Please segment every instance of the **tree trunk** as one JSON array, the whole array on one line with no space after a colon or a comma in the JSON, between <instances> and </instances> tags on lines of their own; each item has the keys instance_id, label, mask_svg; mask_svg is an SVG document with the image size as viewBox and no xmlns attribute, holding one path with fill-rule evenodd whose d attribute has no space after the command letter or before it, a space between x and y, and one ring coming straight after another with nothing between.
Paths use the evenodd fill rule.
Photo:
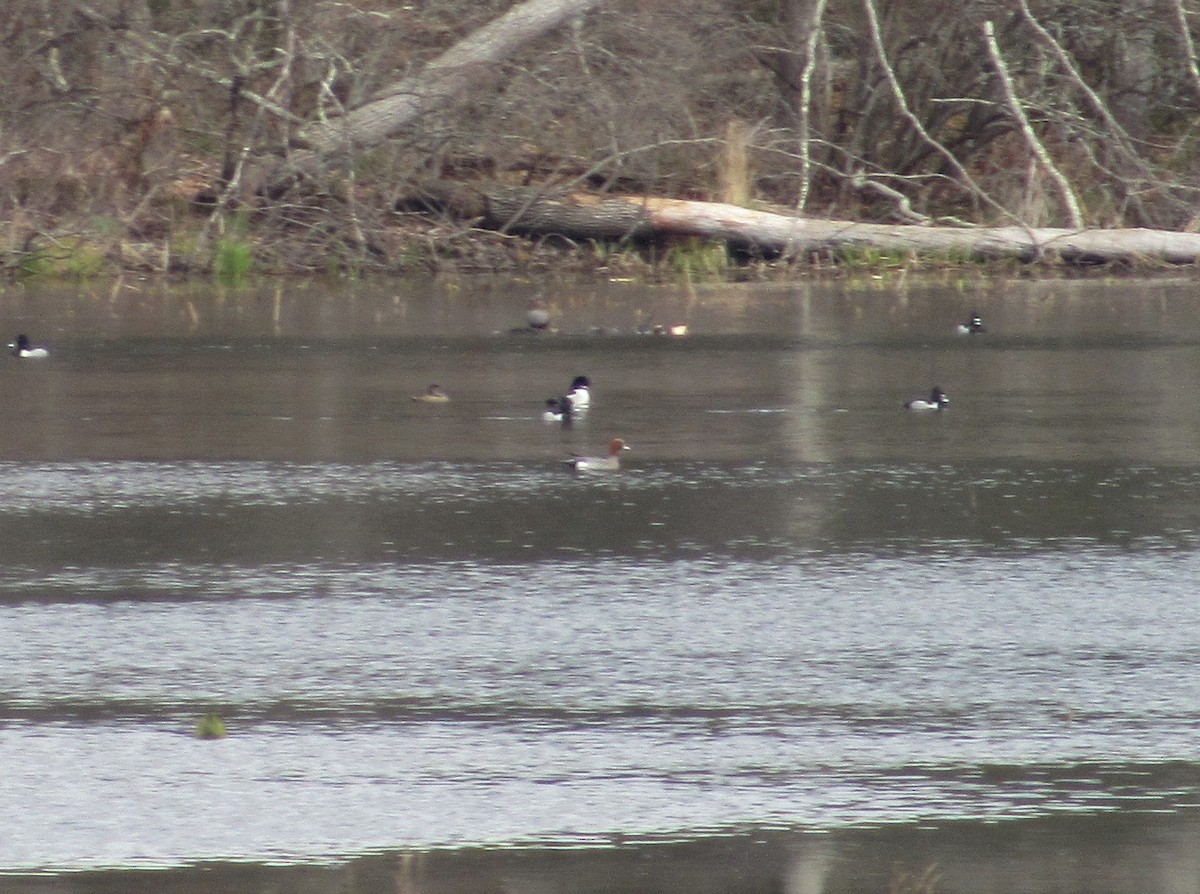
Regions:
<instances>
[{"instance_id":1,"label":"tree trunk","mask_svg":"<svg viewBox=\"0 0 1200 894\"><path fill-rule=\"evenodd\" d=\"M817 46L827 0L787 0L783 13L791 50L787 57L789 79L795 86L795 91L786 98L794 112L798 134L798 152L800 164L798 196L795 209L800 213L806 210L812 182L812 150L813 140L811 124L812 100L812 79L816 66Z\"/></svg>"},{"instance_id":2,"label":"tree trunk","mask_svg":"<svg viewBox=\"0 0 1200 894\"><path fill-rule=\"evenodd\" d=\"M602 0L526 0L499 18L471 33L426 66L422 74L398 82L364 105L332 120L310 124L298 133L297 142L303 148L289 156L268 178L266 192L279 195L297 177L314 174L327 159L345 152L379 145L425 114L444 107L466 94L478 83L487 81L497 65L526 43L587 12Z\"/></svg>"},{"instance_id":3,"label":"tree trunk","mask_svg":"<svg viewBox=\"0 0 1200 894\"><path fill-rule=\"evenodd\" d=\"M530 189L493 185L466 186L440 181L424 184L420 196L408 201L474 221L479 226L532 235L558 235L577 240L667 240L680 237L695 237L725 242L729 247L785 258L863 250L973 260L1012 258L1031 261L1048 258L1076 264L1163 262L1189 265L1200 260L1200 234L1142 229L1084 229L1003 227L967 228L873 224L797 217L725 204L632 196L550 195Z\"/></svg>"}]
</instances>

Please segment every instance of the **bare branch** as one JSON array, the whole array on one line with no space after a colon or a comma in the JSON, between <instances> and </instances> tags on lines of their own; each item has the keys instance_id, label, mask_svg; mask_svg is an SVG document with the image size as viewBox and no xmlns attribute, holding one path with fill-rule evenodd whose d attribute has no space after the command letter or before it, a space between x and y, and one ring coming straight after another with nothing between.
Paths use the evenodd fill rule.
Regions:
<instances>
[{"instance_id":1,"label":"bare branch","mask_svg":"<svg viewBox=\"0 0 1200 894\"><path fill-rule=\"evenodd\" d=\"M1048 152L1035 133L1022 107L996 41L993 24L989 19L983 26L984 40L992 63L998 76L1008 107L1022 134L1032 154L1053 180L1057 186L1061 200L1066 209L1070 226L1081 229L1084 225L1082 212L1077 198L1068 180L1054 164Z\"/></svg>"},{"instance_id":2,"label":"bare branch","mask_svg":"<svg viewBox=\"0 0 1200 894\"><path fill-rule=\"evenodd\" d=\"M503 16L466 37L429 64L419 78L408 78L394 85L375 100L326 125L309 126L300 136L304 143L323 156L358 145L373 145L395 133L424 112L443 105L464 93L485 66L499 62L521 45L562 23L585 13L601 0L527 0Z\"/></svg>"},{"instance_id":3,"label":"bare branch","mask_svg":"<svg viewBox=\"0 0 1200 894\"><path fill-rule=\"evenodd\" d=\"M242 187L243 176L249 158L256 145L265 124L264 118L269 106L275 106L278 99L290 83L296 50L296 36L291 14L291 0L278 0L280 19L287 25L281 64L275 80L258 107L252 126L242 142L224 188L201 235L201 245L206 240L210 230L219 224L221 219Z\"/></svg>"},{"instance_id":4,"label":"bare branch","mask_svg":"<svg viewBox=\"0 0 1200 894\"><path fill-rule=\"evenodd\" d=\"M1184 47L1186 66L1193 90L1198 98L1200 98L1200 67L1197 63L1196 48L1191 36L1187 13L1182 4L1182 0L1169 0L1171 7L1175 14L1177 23L1179 27L1179 35Z\"/></svg>"},{"instance_id":5,"label":"bare branch","mask_svg":"<svg viewBox=\"0 0 1200 894\"><path fill-rule=\"evenodd\" d=\"M1058 63L1071 80L1087 99L1094 112L1101 120L1119 146L1123 154L1142 172L1146 173L1146 167L1132 146L1132 138L1112 115L1103 101L1087 83L1072 59L1059 43L1034 16L1028 6L1027 0L1018 0L1023 17L1039 37L1050 49Z\"/></svg>"},{"instance_id":6,"label":"bare branch","mask_svg":"<svg viewBox=\"0 0 1200 894\"><path fill-rule=\"evenodd\" d=\"M859 189L870 190L896 202L897 213L900 217L913 223L924 225L930 223L930 217L914 210L911 206L911 200L901 192L876 180L869 179L865 174L858 172L852 179L853 184Z\"/></svg>"},{"instance_id":7,"label":"bare branch","mask_svg":"<svg viewBox=\"0 0 1200 894\"><path fill-rule=\"evenodd\" d=\"M958 179L980 200L1007 218L1022 225L1027 226L978 186L953 153L932 137L909 107L902 87L888 60L873 0L863 0L863 6L867 17L869 33L873 47L900 113L922 140L947 162Z\"/></svg>"}]
</instances>

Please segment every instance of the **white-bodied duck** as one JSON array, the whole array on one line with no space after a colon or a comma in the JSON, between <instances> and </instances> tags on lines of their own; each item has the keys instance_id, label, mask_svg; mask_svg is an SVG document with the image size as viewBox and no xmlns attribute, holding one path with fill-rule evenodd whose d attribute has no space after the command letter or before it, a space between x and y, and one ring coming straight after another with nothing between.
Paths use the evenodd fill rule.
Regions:
<instances>
[{"instance_id":1,"label":"white-bodied duck","mask_svg":"<svg viewBox=\"0 0 1200 894\"><path fill-rule=\"evenodd\" d=\"M10 345L13 356L28 359L42 359L49 357L49 351L44 347L38 347L32 346L28 337L24 333L17 336L16 342Z\"/></svg>"},{"instance_id":2,"label":"white-bodied duck","mask_svg":"<svg viewBox=\"0 0 1200 894\"><path fill-rule=\"evenodd\" d=\"M590 382L587 376L579 375L573 379L570 389L563 399L570 401L570 406L573 413L585 412L590 407Z\"/></svg>"},{"instance_id":3,"label":"white-bodied duck","mask_svg":"<svg viewBox=\"0 0 1200 894\"><path fill-rule=\"evenodd\" d=\"M566 398L552 399L547 399L542 417L543 421L549 423L559 423L565 425L569 425L571 421L572 413L570 402Z\"/></svg>"},{"instance_id":4,"label":"white-bodied duck","mask_svg":"<svg viewBox=\"0 0 1200 894\"><path fill-rule=\"evenodd\" d=\"M604 472L611 472L620 470L619 454L623 451L630 449L622 439L616 438L610 442L607 456L600 457L575 455L562 462L577 473Z\"/></svg>"},{"instance_id":5,"label":"white-bodied duck","mask_svg":"<svg viewBox=\"0 0 1200 894\"><path fill-rule=\"evenodd\" d=\"M941 388L936 386L932 388L929 399L914 399L909 401L904 404L904 409L911 411L939 411L950 402L948 397Z\"/></svg>"}]
</instances>

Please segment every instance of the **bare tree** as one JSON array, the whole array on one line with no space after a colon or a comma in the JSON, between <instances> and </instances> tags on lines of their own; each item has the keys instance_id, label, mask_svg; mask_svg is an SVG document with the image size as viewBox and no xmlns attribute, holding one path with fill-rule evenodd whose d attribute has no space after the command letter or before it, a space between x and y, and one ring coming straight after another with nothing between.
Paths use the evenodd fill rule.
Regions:
<instances>
[{"instance_id":1,"label":"bare tree","mask_svg":"<svg viewBox=\"0 0 1200 894\"><path fill-rule=\"evenodd\" d=\"M414 258L471 257L483 239L469 221L421 214L413 186L435 180L529 186L546 199L580 190L685 199L730 198L841 218L922 224L1184 227L1192 222L1200 174L1195 159L1200 93L1192 15L1183 0L1053 0L1035 5L1022 0L692 0L437 0L415 5L369 0L197 0L188 4L129 0L11 0L0 15L0 62L10 74L0 101L0 265L87 242L124 264L203 265L213 236L246 234L264 268L367 265L389 270Z\"/></svg>"},{"instance_id":2,"label":"bare tree","mask_svg":"<svg viewBox=\"0 0 1200 894\"><path fill-rule=\"evenodd\" d=\"M375 146L419 118L465 95L476 84L490 79L495 68L519 47L591 9L600 0L525 0L502 17L470 34L427 65L420 74L388 86L369 102L332 119L309 124L297 134L297 143L304 148L288 157L280 170L272 172L269 191L276 192L290 179L314 171L323 161L336 154L358 148Z\"/></svg>"}]
</instances>

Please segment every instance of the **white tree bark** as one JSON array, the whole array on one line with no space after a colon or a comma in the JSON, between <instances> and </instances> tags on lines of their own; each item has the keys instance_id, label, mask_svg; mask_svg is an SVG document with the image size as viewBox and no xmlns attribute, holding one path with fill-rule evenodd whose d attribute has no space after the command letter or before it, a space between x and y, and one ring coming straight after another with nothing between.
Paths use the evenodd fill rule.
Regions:
<instances>
[{"instance_id":1,"label":"white tree bark","mask_svg":"<svg viewBox=\"0 0 1200 894\"><path fill-rule=\"evenodd\" d=\"M994 27L992 21L986 21L983 27L985 44L1001 85L1009 110L1033 156L1054 182L1059 192L1060 198L1066 210L1069 224L1073 229L1083 228L1083 214L1078 200L1068 180L1055 165L1048 152L1037 136L1018 98L1012 81L995 38Z\"/></svg>"},{"instance_id":2,"label":"white tree bark","mask_svg":"<svg viewBox=\"0 0 1200 894\"><path fill-rule=\"evenodd\" d=\"M794 23L794 38L803 50L803 62L800 72L799 96L797 102L797 122L800 163L800 190L796 205L797 213L806 210L812 179L811 141L810 126L812 107L812 79L816 68L817 50L827 0L805 0L803 6L797 6L802 0L792 0L790 10Z\"/></svg>"}]
</instances>

